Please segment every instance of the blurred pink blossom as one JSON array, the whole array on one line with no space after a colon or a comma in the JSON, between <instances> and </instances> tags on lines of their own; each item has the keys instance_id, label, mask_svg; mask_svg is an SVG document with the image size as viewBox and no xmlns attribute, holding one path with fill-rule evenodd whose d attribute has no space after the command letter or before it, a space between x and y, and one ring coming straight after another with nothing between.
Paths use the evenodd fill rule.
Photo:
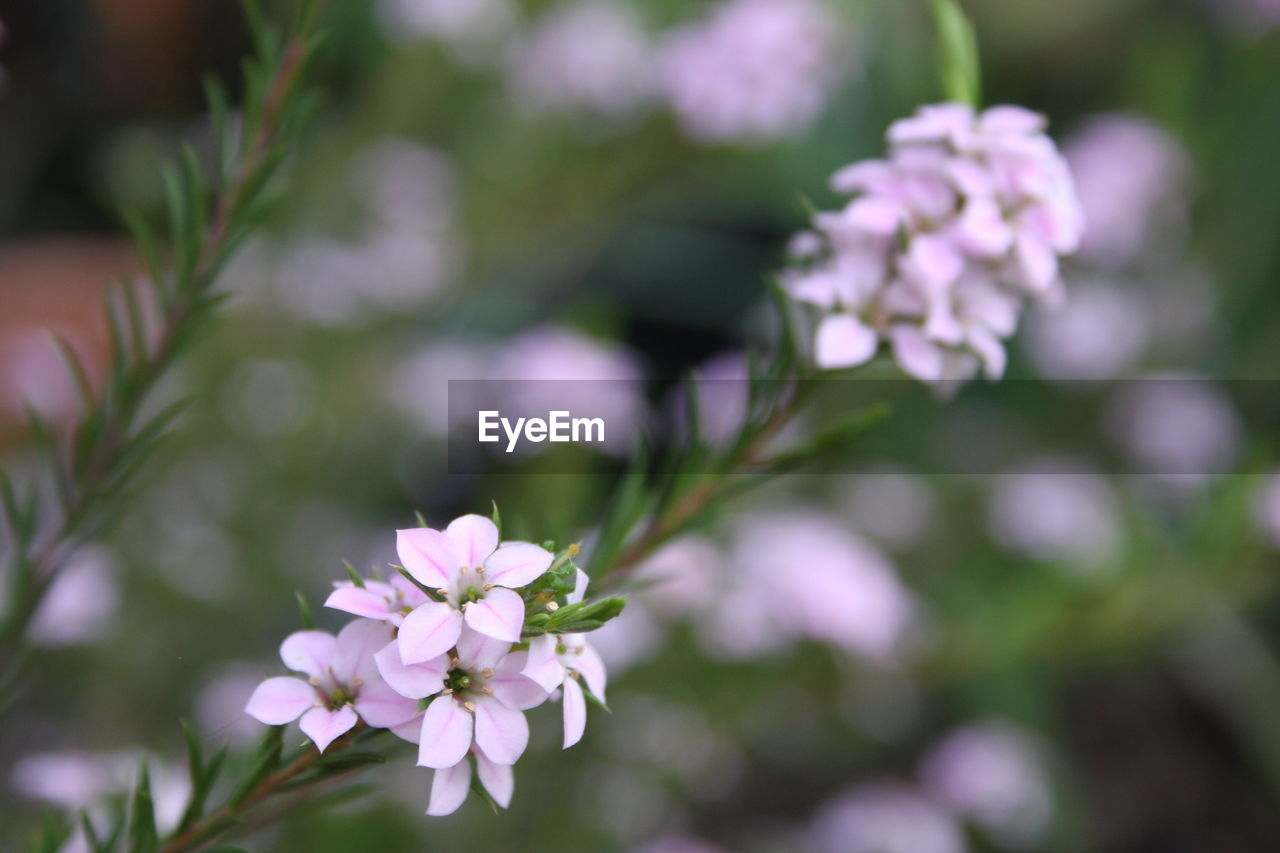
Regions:
<instances>
[{"instance_id":1,"label":"blurred pink blossom","mask_svg":"<svg viewBox=\"0 0 1280 853\"><path fill-rule=\"evenodd\" d=\"M1280 472L1274 472L1262 484L1256 495L1254 503L1254 518L1260 529L1276 548L1280 548Z\"/></svg>"},{"instance_id":2,"label":"blurred pink blossom","mask_svg":"<svg viewBox=\"0 0 1280 853\"><path fill-rule=\"evenodd\" d=\"M1236 412L1223 392L1206 379L1168 374L1153 375L1120 388L1109 403L1106 420L1110 434L1132 458L1139 472L1156 474L1163 480L1193 485L1227 470L1239 451L1242 429Z\"/></svg>"},{"instance_id":3,"label":"blurred pink blossom","mask_svg":"<svg viewBox=\"0 0 1280 853\"><path fill-rule=\"evenodd\" d=\"M1045 459L993 478L995 489L988 511L988 523L991 534L1003 546L1033 559L1063 562L1073 567L1090 568L1097 566L1114 556L1119 544L1119 506L1110 487L1104 478L1069 460Z\"/></svg>"},{"instance_id":4,"label":"blurred pink blossom","mask_svg":"<svg viewBox=\"0 0 1280 853\"><path fill-rule=\"evenodd\" d=\"M1045 118L1020 107L998 105L979 114L959 103L928 105L888 128L889 158L855 163L838 171L831 180L837 192L858 194L843 210L815 214L813 225L827 249L815 259L800 258L784 280L794 299L816 305L823 315L814 333L814 360L820 368L852 368L871 360L886 343L903 371L923 381L968 379L980 369L991 379L1002 375L1007 361L1002 341L1015 333L1024 299L1053 303L1062 297L1058 258L1077 249L1084 226L1068 166L1044 131Z\"/></svg>"},{"instance_id":5,"label":"blurred pink blossom","mask_svg":"<svg viewBox=\"0 0 1280 853\"><path fill-rule=\"evenodd\" d=\"M450 413L448 387L449 380L482 380L488 375L491 350L482 344L470 341L445 339L434 341L416 351L392 369L386 388L386 398L428 435L439 438L447 436L449 428L455 426L475 426L469 418L464 421L461 412Z\"/></svg>"},{"instance_id":6,"label":"blurred pink blossom","mask_svg":"<svg viewBox=\"0 0 1280 853\"><path fill-rule=\"evenodd\" d=\"M510 87L521 106L537 112L581 112L614 119L635 112L648 98L652 89L650 48L647 36L631 9L610 0L588 0L556 6L517 42L512 54L509 71Z\"/></svg>"},{"instance_id":7,"label":"blurred pink blossom","mask_svg":"<svg viewBox=\"0 0 1280 853\"><path fill-rule=\"evenodd\" d=\"M917 619L917 604L886 559L839 523L818 513L790 510L776 513L747 515L734 526L729 554L724 563L732 569L712 609L697 621L702 634L712 649L725 656L742 657L768 652L798 638L828 643L878 662L889 663L901 652L906 633Z\"/></svg>"},{"instance_id":8,"label":"blurred pink blossom","mask_svg":"<svg viewBox=\"0 0 1280 853\"><path fill-rule=\"evenodd\" d=\"M77 552L58 574L42 600L29 628L29 636L34 644L46 646L65 646L92 642L104 635L109 628L118 607L118 587L113 558L100 548L86 547Z\"/></svg>"},{"instance_id":9,"label":"blurred pink blossom","mask_svg":"<svg viewBox=\"0 0 1280 853\"><path fill-rule=\"evenodd\" d=\"M766 143L805 132L819 117L833 91L845 63L840 49L849 42L832 12L814 0L724 0L713 8L706 19L680 27L668 35L661 49L662 89L683 130L695 141L703 143Z\"/></svg>"},{"instance_id":10,"label":"blurred pink blossom","mask_svg":"<svg viewBox=\"0 0 1280 853\"><path fill-rule=\"evenodd\" d=\"M1206 0L1214 12L1220 15L1223 20L1243 33L1259 35L1264 31L1280 26L1280 0Z\"/></svg>"},{"instance_id":11,"label":"blurred pink blossom","mask_svg":"<svg viewBox=\"0 0 1280 853\"><path fill-rule=\"evenodd\" d=\"M383 31L388 38L397 41L420 39L432 39L447 43L463 50L469 50L497 42L512 29L516 18L516 9L510 0L379 0L378 11Z\"/></svg>"},{"instance_id":12,"label":"blurred pink blossom","mask_svg":"<svg viewBox=\"0 0 1280 853\"><path fill-rule=\"evenodd\" d=\"M809 826L807 850L811 853L964 853L967 848L961 828L945 810L912 788L894 782L881 782L855 788L822 805Z\"/></svg>"},{"instance_id":13,"label":"blurred pink blossom","mask_svg":"<svg viewBox=\"0 0 1280 853\"><path fill-rule=\"evenodd\" d=\"M858 473L849 477L847 487L842 491L841 502L855 528L879 543L891 548L907 548L919 543L927 533L936 511L936 499L932 489L925 478L890 468L881 468Z\"/></svg>"},{"instance_id":14,"label":"blurred pink blossom","mask_svg":"<svg viewBox=\"0 0 1280 853\"><path fill-rule=\"evenodd\" d=\"M1005 721L991 720L973 724L953 732L931 749L924 759L920 771L924 787L941 802L946 804L958 815L979 825L997 842L1006 848L1027 849L1038 843L1046 832L1052 811L1052 799L1040 745L1025 731Z\"/></svg>"},{"instance_id":15,"label":"blurred pink blossom","mask_svg":"<svg viewBox=\"0 0 1280 853\"><path fill-rule=\"evenodd\" d=\"M1072 170L1089 227L1078 251L1082 259L1113 268L1131 263L1146 250L1160 224L1178 223L1185 218L1190 167L1189 155L1180 144L1150 120L1129 114L1101 114L1091 119L1064 144L1064 152Z\"/></svg>"},{"instance_id":16,"label":"blurred pink blossom","mask_svg":"<svg viewBox=\"0 0 1280 853\"><path fill-rule=\"evenodd\" d=\"M635 847L632 853L724 853L723 849L701 839L685 835L666 835Z\"/></svg>"},{"instance_id":17,"label":"blurred pink blossom","mask_svg":"<svg viewBox=\"0 0 1280 853\"><path fill-rule=\"evenodd\" d=\"M487 378L501 382L503 415L522 416L542 416L554 409L566 410L578 415L603 418L607 427L601 447L609 453L624 455L630 451L638 431L645 422L647 407L640 388L643 373L639 359L621 346L592 338L568 329L546 326L522 334L505 346L493 360ZM525 447L535 451L547 445L526 443Z\"/></svg>"},{"instance_id":18,"label":"blurred pink blossom","mask_svg":"<svg viewBox=\"0 0 1280 853\"><path fill-rule=\"evenodd\" d=\"M1029 319L1025 342L1032 361L1041 375L1054 380L1098 380L1115 378L1122 375L1138 361L1147 345L1149 337L1148 314L1140 295L1123 289L1118 282L1073 284L1070 302L1051 311L1039 312Z\"/></svg>"}]
</instances>

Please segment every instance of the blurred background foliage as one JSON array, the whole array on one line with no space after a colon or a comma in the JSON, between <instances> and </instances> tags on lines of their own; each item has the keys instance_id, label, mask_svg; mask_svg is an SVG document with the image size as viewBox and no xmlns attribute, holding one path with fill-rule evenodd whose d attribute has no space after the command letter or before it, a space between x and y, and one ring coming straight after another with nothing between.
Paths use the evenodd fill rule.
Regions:
<instances>
[{"instance_id":1,"label":"blurred background foliage","mask_svg":"<svg viewBox=\"0 0 1280 853\"><path fill-rule=\"evenodd\" d=\"M713 4L635 1L542 52L583 58L559 79L530 45L563 3L487 0L332 1L320 74L326 97L273 221L226 275L227 313L168 383L193 403L140 482L115 534L81 557L35 627L40 664L0 733L2 844L11 844L39 801L79 808L121 783L112 756L143 749L162 767L181 753L177 717L191 717L209 744L255 736L240 710L284 634L299 627L294 591L318 605L347 559L363 570L394 560L392 531L419 510L433 523L498 503L513 535L566 542L589 536L622 462L601 454L594 474L556 474L544 456L479 475L450 475L444 464L446 378L647 378L656 405L681 375L713 360L734 376L732 354L770 334L765 282L811 209L836 203L825 181L840 165L880 154L886 124L939 97L926 5L862 0L823 5L822 50L780 100L792 104L825 77L811 120L792 118L778 133L708 140L675 104L670 34L714 14ZM1279 606L1274 584L1280 520L1276 433L1243 429L1225 392L1199 386L1152 414L1205 477L1107 477L1109 455L1150 451L1142 436L1117 446L1026 447L1020 476L936 476L929 452L979 454L1072 405L1069 389L1054 401L1005 394L998 408L958 396L940 439L927 411L896 427L894 465L866 457L855 473L795 476L761 490L734 516L664 554L668 569L696 586L743 584L741 541L758 525L793 546L772 580L804 586L807 564L848 563L847 612L876 636L798 636L747 654L726 654L711 607L696 591L640 592L609 640L612 714L594 713L583 745L561 754L555 708L537 709L511 812L495 817L476 801L448 820L421 816L430 779L404 752L371 774L373 795L288 821L249 845L261 850L878 851L1032 850L1258 852L1280 850ZM1011 359L1012 378L1124 378L1171 374L1270 381L1280 360L1280 41L1280 7L1267 0L967 0L982 46L985 99L1044 111L1077 170L1089 212L1144 224L1132 241L1084 253L1065 270L1070 303L1059 317L1030 318ZM17 400L25 396L56 420L75 400L40 329L59 328L101 366L99 282L134 265L117 210L157 214L164 202L157 164L184 139L205 140L200 74L230 78L249 44L235 4L169 0L7 0L0 63L0 445L10 466L25 464ZM857 586L868 564L892 577L901 611ZM782 43L767 70L813 47ZM849 404L835 390L818 408L830 414Z\"/></svg>"}]
</instances>

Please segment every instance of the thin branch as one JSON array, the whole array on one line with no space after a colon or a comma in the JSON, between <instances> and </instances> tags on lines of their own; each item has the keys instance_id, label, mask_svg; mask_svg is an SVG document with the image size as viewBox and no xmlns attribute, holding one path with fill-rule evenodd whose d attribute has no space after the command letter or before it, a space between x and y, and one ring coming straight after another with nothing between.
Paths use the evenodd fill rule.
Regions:
<instances>
[{"instance_id":1,"label":"thin branch","mask_svg":"<svg viewBox=\"0 0 1280 853\"><path fill-rule=\"evenodd\" d=\"M52 447L45 460L59 478L59 520L43 530L17 535L14 512L3 514L10 532L13 594L0 630L0 682L9 683L22 656L25 633L47 591L70 554L95 531L95 524L129 478L146 444L163 430L171 411L139 424L139 416L155 388L192 336L206 325L219 298L211 292L223 266L255 222L264 192L291 146L300 118L299 84L317 39L307 23L277 52L269 38L260 40L260 84L250 72L245 80L251 101L257 83L260 99L247 107L238 160L225 178L221 163L214 164L215 193L207 194L194 156L188 156L184 177L171 180L170 214L173 240L172 260L167 269L161 266L150 231L139 221L130 222L151 270L149 279L124 284L121 291L129 311L115 311L107 294L113 341L112 363L102 387L90 397L64 448ZM139 289L150 296L160 313L154 335L145 335L145 320L137 305Z\"/></svg>"}]
</instances>

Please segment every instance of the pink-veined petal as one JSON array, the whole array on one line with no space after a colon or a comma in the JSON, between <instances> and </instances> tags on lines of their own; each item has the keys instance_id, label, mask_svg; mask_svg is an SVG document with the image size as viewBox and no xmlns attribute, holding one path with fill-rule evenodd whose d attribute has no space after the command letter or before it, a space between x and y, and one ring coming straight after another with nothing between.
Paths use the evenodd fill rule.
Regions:
<instances>
[{"instance_id":1,"label":"pink-veined petal","mask_svg":"<svg viewBox=\"0 0 1280 853\"><path fill-rule=\"evenodd\" d=\"M357 712L349 705L346 705L335 711L320 707L315 707L303 714L300 723L301 730L313 741L320 752L324 751L333 741L353 728L358 721Z\"/></svg>"},{"instance_id":2,"label":"pink-veined petal","mask_svg":"<svg viewBox=\"0 0 1280 853\"><path fill-rule=\"evenodd\" d=\"M427 816L445 816L457 810L465 800L470 789L472 773L469 760L465 757L452 766L435 770L428 805L426 812Z\"/></svg>"},{"instance_id":3,"label":"pink-veined petal","mask_svg":"<svg viewBox=\"0 0 1280 853\"><path fill-rule=\"evenodd\" d=\"M401 695L376 675L359 686L359 695L354 703L355 709L361 718L373 728L391 728L416 717L418 713L418 704L417 700ZM393 648L393 655L397 654Z\"/></svg>"},{"instance_id":4,"label":"pink-veined petal","mask_svg":"<svg viewBox=\"0 0 1280 853\"><path fill-rule=\"evenodd\" d=\"M443 689L444 679L449 663L447 655L443 654L419 663L408 665L404 665L397 641L392 641L373 656L379 673L387 685L398 694L411 699L421 699L433 695Z\"/></svg>"},{"instance_id":5,"label":"pink-veined petal","mask_svg":"<svg viewBox=\"0 0 1280 853\"><path fill-rule=\"evenodd\" d=\"M288 636L281 645L280 654L282 660L289 669L317 677L324 676L332 663L336 647L336 639L333 635L320 631L310 630L297 632Z\"/></svg>"},{"instance_id":6,"label":"pink-veined petal","mask_svg":"<svg viewBox=\"0 0 1280 853\"><path fill-rule=\"evenodd\" d=\"M267 679L256 687L247 704L244 712L263 723L270 725L281 725L295 720L309 708L317 704L318 696L311 685L297 678L282 676Z\"/></svg>"},{"instance_id":7,"label":"pink-veined petal","mask_svg":"<svg viewBox=\"0 0 1280 853\"><path fill-rule=\"evenodd\" d=\"M571 660L566 663L581 674L591 692L602 702L606 700L605 693L607 682L607 671L603 660L595 649L583 640L582 644L573 651Z\"/></svg>"},{"instance_id":8,"label":"pink-veined petal","mask_svg":"<svg viewBox=\"0 0 1280 853\"><path fill-rule=\"evenodd\" d=\"M340 684L350 685L356 678L376 677L377 671L373 656L392 639L392 630L385 622L367 619L355 619L344 626L338 634L331 667L335 677Z\"/></svg>"},{"instance_id":9,"label":"pink-veined petal","mask_svg":"<svg viewBox=\"0 0 1280 853\"><path fill-rule=\"evenodd\" d=\"M473 724L472 714L466 711L453 696L441 696L433 701L427 708L423 717L419 745L418 765L440 769L453 766L463 759L472 742Z\"/></svg>"},{"instance_id":10,"label":"pink-veined petal","mask_svg":"<svg viewBox=\"0 0 1280 853\"><path fill-rule=\"evenodd\" d=\"M576 679L568 678L564 681L563 690L564 739L562 748L567 749L579 742L584 734L586 721L586 704L584 695L581 688Z\"/></svg>"},{"instance_id":11,"label":"pink-veined petal","mask_svg":"<svg viewBox=\"0 0 1280 853\"><path fill-rule=\"evenodd\" d=\"M549 693L561 684L565 676L565 670L556 655L557 637L548 633L530 640L526 663L522 674L535 682Z\"/></svg>"},{"instance_id":12,"label":"pink-veined petal","mask_svg":"<svg viewBox=\"0 0 1280 853\"><path fill-rule=\"evenodd\" d=\"M837 369L855 367L867 362L875 355L878 344L877 333L856 317L845 313L838 313L823 319L817 329L815 337L815 364L822 369Z\"/></svg>"},{"instance_id":13,"label":"pink-veined petal","mask_svg":"<svg viewBox=\"0 0 1280 853\"><path fill-rule=\"evenodd\" d=\"M508 707L517 710L526 710L537 706L546 700L549 691L521 673L527 662L527 652L513 652L505 656L494 669L494 675L487 680L487 685L493 690L493 696Z\"/></svg>"},{"instance_id":14,"label":"pink-veined petal","mask_svg":"<svg viewBox=\"0 0 1280 853\"><path fill-rule=\"evenodd\" d=\"M499 764L488 759L479 748L473 751L476 761L476 771L481 782L489 794L500 807L505 808L509 806L514 790L514 772L512 766Z\"/></svg>"},{"instance_id":15,"label":"pink-veined petal","mask_svg":"<svg viewBox=\"0 0 1280 853\"><path fill-rule=\"evenodd\" d=\"M430 588L441 588L450 586L461 566L460 557L451 539L442 532L429 528L411 528L397 531L397 552L402 565L416 579Z\"/></svg>"},{"instance_id":16,"label":"pink-veined petal","mask_svg":"<svg viewBox=\"0 0 1280 853\"><path fill-rule=\"evenodd\" d=\"M363 589L349 582L341 582L325 601L324 606L371 619L388 620L392 615L387 598L367 588Z\"/></svg>"},{"instance_id":17,"label":"pink-veined petal","mask_svg":"<svg viewBox=\"0 0 1280 853\"><path fill-rule=\"evenodd\" d=\"M493 762L500 764L514 764L526 748L529 735L528 725L523 712L510 709L491 696L482 695L475 698L475 739L477 744Z\"/></svg>"},{"instance_id":18,"label":"pink-veined petal","mask_svg":"<svg viewBox=\"0 0 1280 853\"><path fill-rule=\"evenodd\" d=\"M402 660L406 664L422 663L445 653L457 643L462 627L462 614L446 602L429 602L414 609L405 619L399 629L397 641Z\"/></svg>"},{"instance_id":19,"label":"pink-veined petal","mask_svg":"<svg viewBox=\"0 0 1280 853\"><path fill-rule=\"evenodd\" d=\"M459 517L449 524L445 531L455 548L464 565L470 567L482 566L487 557L498 547L499 535L497 527L490 519L474 514Z\"/></svg>"},{"instance_id":20,"label":"pink-veined petal","mask_svg":"<svg viewBox=\"0 0 1280 853\"><path fill-rule=\"evenodd\" d=\"M489 582L511 588L516 588L529 584L547 571L554 559L554 555L540 546L524 542L507 542L498 547L485 562L485 576Z\"/></svg>"},{"instance_id":21,"label":"pink-veined petal","mask_svg":"<svg viewBox=\"0 0 1280 853\"><path fill-rule=\"evenodd\" d=\"M512 642L504 641L482 633L464 624L457 645L458 658L463 669L472 670L481 670L492 667L496 667L498 663L510 650Z\"/></svg>"},{"instance_id":22,"label":"pink-veined petal","mask_svg":"<svg viewBox=\"0 0 1280 853\"><path fill-rule=\"evenodd\" d=\"M422 726L423 712L419 712L408 720L400 724L389 727L389 730L398 737L410 743L416 744L420 743Z\"/></svg>"},{"instance_id":23,"label":"pink-veined petal","mask_svg":"<svg viewBox=\"0 0 1280 853\"><path fill-rule=\"evenodd\" d=\"M471 603L466 607L465 616L467 624L476 631L502 641L509 642L519 641L524 622L525 610L524 602L518 593L503 587L495 587L488 592L483 599Z\"/></svg>"}]
</instances>

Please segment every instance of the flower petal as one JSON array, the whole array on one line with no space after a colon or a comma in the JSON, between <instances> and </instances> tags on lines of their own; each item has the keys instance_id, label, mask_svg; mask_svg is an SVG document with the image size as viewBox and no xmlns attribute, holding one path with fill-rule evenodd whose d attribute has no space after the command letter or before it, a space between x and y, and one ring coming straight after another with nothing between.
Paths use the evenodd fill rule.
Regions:
<instances>
[{"instance_id":1,"label":"flower petal","mask_svg":"<svg viewBox=\"0 0 1280 853\"><path fill-rule=\"evenodd\" d=\"M578 603L584 600L587 587L589 583L589 576L582 569L577 569L575 579L575 586L573 591L567 595L566 599L568 603Z\"/></svg>"},{"instance_id":2,"label":"flower petal","mask_svg":"<svg viewBox=\"0 0 1280 853\"><path fill-rule=\"evenodd\" d=\"M549 691L521 673L527 663L527 654L523 652L515 652L506 655L495 668L493 676L487 679L487 685L493 690L493 696L509 708L516 710L527 710L541 704L547 699Z\"/></svg>"},{"instance_id":3,"label":"flower petal","mask_svg":"<svg viewBox=\"0 0 1280 853\"><path fill-rule=\"evenodd\" d=\"M586 707L585 698L581 688L576 679L568 678L564 681L563 690L564 737L563 748L567 749L579 742L584 734L586 721Z\"/></svg>"},{"instance_id":4,"label":"flower petal","mask_svg":"<svg viewBox=\"0 0 1280 853\"><path fill-rule=\"evenodd\" d=\"M815 363L822 369L837 369L854 367L865 363L874 356L878 345L877 334L859 319L847 313L838 313L823 319L817 329L815 337Z\"/></svg>"},{"instance_id":5,"label":"flower petal","mask_svg":"<svg viewBox=\"0 0 1280 853\"><path fill-rule=\"evenodd\" d=\"M906 325L897 325L891 331L890 336L896 361L905 372L921 380L932 381L942 378L943 370L943 353L937 345L927 339L917 327Z\"/></svg>"},{"instance_id":6,"label":"flower petal","mask_svg":"<svg viewBox=\"0 0 1280 853\"><path fill-rule=\"evenodd\" d=\"M441 532L430 528L411 528L397 531L397 552L402 565L412 576L425 585L432 588L448 587L456 576L461 566L460 556L451 539Z\"/></svg>"},{"instance_id":7,"label":"flower petal","mask_svg":"<svg viewBox=\"0 0 1280 853\"><path fill-rule=\"evenodd\" d=\"M429 802L426 812L427 816L445 816L457 810L465 800L470 789L472 773L469 759L464 758L452 766L436 770L433 779Z\"/></svg>"},{"instance_id":8,"label":"flower petal","mask_svg":"<svg viewBox=\"0 0 1280 853\"><path fill-rule=\"evenodd\" d=\"M560 685L565 677L565 669L556 656L557 637L548 633L530 640L526 663L521 674L535 682L546 691L550 692Z\"/></svg>"},{"instance_id":9,"label":"flower petal","mask_svg":"<svg viewBox=\"0 0 1280 853\"><path fill-rule=\"evenodd\" d=\"M309 708L317 703L318 698L313 686L297 678L282 676L267 679L256 687L247 704L244 712L263 723L270 725L281 725L295 720Z\"/></svg>"},{"instance_id":10,"label":"flower petal","mask_svg":"<svg viewBox=\"0 0 1280 853\"><path fill-rule=\"evenodd\" d=\"M337 642L334 636L325 632L312 630L296 632L285 639L280 648L281 659L289 669L317 677L324 675L332 662Z\"/></svg>"},{"instance_id":11,"label":"flower petal","mask_svg":"<svg viewBox=\"0 0 1280 853\"><path fill-rule=\"evenodd\" d=\"M355 711L350 705L346 705L335 711L320 707L315 707L303 714L300 724L302 731L313 741L320 752L324 751L333 741L353 728L359 720Z\"/></svg>"},{"instance_id":12,"label":"flower petal","mask_svg":"<svg viewBox=\"0 0 1280 853\"><path fill-rule=\"evenodd\" d=\"M398 737L410 743L416 744L420 743L423 717L423 712L418 712L415 716L404 722L390 727L390 731Z\"/></svg>"},{"instance_id":13,"label":"flower petal","mask_svg":"<svg viewBox=\"0 0 1280 853\"><path fill-rule=\"evenodd\" d=\"M492 697L482 695L475 698L475 739L477 744L493 762L500 764L514 764L526 748L529 736L528 724L522 712L510 709Z\"/></svg>"},{"instance_id":14,"label":"flower petal","mask_svg":"<svg viewBox=\"0 0 1280 853\"><path fill-rule=\"evenodd\" d=\"M464 623L457 644L457 653L462 669L479 670L497 666L499 662L510 650L512 643L500 640L475 630Z\"/></svg>"},{"instance_id":15,"label":"flower petal","mask_svg":"<svg viewBox=\"0 0 1280 853\"><path fill-rule=\"evenodd\" d=\"M404 665L397 641L392 641L373 656L379 673L387 685L397 693L410 699L421 699L433 695L443 689L444 677L448 667L448 656L443 654L422 662L410 665Z\"/></svg>"},{"instance_id":16,"label":"flower petal","mask_svg":"<svg viewBox=\"0 0 1280 853\"><path fill-rule=\"evenodd\" d=\"M503 587L495 587L488 592L483 599L470 603L465 610L466 623L476 631L502 641L509 642L519 642L524 621L525 611L524 601L518 593Z\"/></svg>"},{"instance_id":17,"label":"flower petal","mask_svg":"<svg viewBox=\"0 0 1280 853\"><path fill-rule=\"evenodd\" d=\"M472 742L473 716L463 708L453 696L441 696L433 701L427 708L423 718L419 746L418 765L440 769L452 766L463 759Z\"/></svg>"},{"instance_id":18,"label":"flower petal","mask_svg":"<svg viewBox=\"0 0 1280 853\"><path fill-rule=\"evenodd\" d=\"M376 677L377 671L373 656L392 639L392 629L384 622L367 619L357 619L350 622L338 633L335 651L330 666L338 683L350 686L358 678Z\"/></svg>"},{"instance_id":19,"label":"flower petal","mask_svg":"<svg viewBox=\"0 0 1280 853\"><path fill-rule=\"evenodd\" d=\"M576 649L570 666L581 674L592 694L602 702L605 702L605 690L607 682L607 673L604 661L596 650L584 640Z\"/></svg>"},{"instance_id":20,"label":"flower petal","mask_svg":"<svg viewBox=\"0 0 1280 853\"><path fill-rule=\"evenodd\" d=\"M355 709L361 718L373 728L390 728L404 723L416 717L418 713L418 700L401 695L380 678L375 676L359 686L359 694L354 703ZM393 647L392 656L399 656Z\"/></svg>"},{"instance_id":21,"label":"flower petal","mask_svg":"<svg viewBox=\"0 0 1280 853\"><path fill-rule=\"evenodd\" d=\"M501 807L506 808L510 803L514 790L514 774L512 766L498 764L488 759L479 748L474 753L476 760L476 769L481 782L494 801Z\"/></svg>"},{"instance_id":22,"label":"flower petal","mask_svg":"<svg viewBox=\"0 0 1280 853\"><path fill-rule=\"evenodd\" d=\"M392 615L386 598L368 589L363 589L350 582L340 582L324 603L324 606L371 619L386 620Z\"/></svg>"},{"instance_id":23,"label":"flower petal","mask_svg":"<svg viewBox=\"0 0 1280 853\"><path fill-rule=\"evenodd\" d=\"M459 517L449 524L445 531L465 566L476 567L483 565L485 560L498 547L499 535L497 527L490 519L474 514Z\"/></svg>"},{"instance_id":24,"label":"flower petal","mask_svg":"<svg viewBox=\"0 0 1280 853\"><path fill-rule=\"evenodd\" d=\"M555 556L542 547L527 542L507 542L498 547L485 562L486 577L489 582L512 588L520 587L528 584L544 573L550 566Z\"/></svg>"},{"instance_id":25,"label":"flower petal","mask_svg":"<svg viewBox=\"0 0 1280 853\"><path fill-rule=\"evenodd\" d=\"M403 663L410 665L425 662L448 651L458 640L462 625L462 614L446 602L429 602L414 609L405 619L399 630L397 641Z\"/></svg>"}]
</instances>

